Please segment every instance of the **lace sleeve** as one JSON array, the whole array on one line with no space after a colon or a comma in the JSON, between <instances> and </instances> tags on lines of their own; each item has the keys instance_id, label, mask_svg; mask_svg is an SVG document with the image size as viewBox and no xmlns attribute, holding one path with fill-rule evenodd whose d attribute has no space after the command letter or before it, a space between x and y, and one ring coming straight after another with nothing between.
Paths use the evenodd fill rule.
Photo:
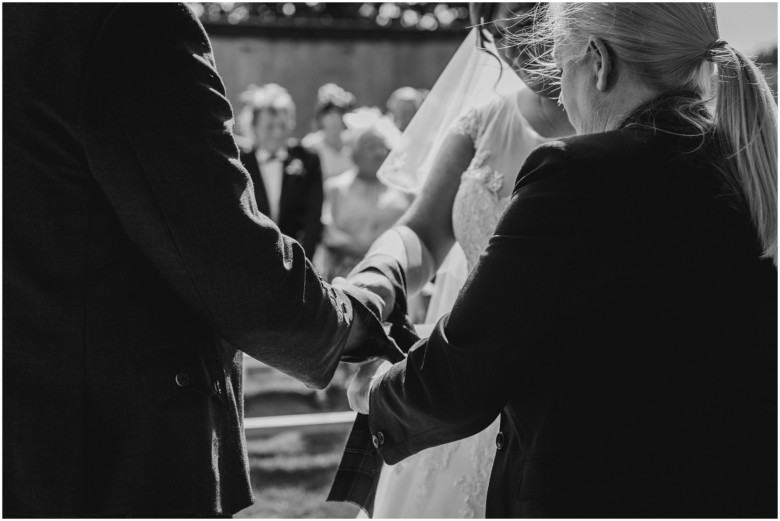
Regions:
<instances>
[{"instance_id":1,"label":"lace sleeve","mask_svg":"<svg viewBox=\"0 0 780 521\"><path fill-rule=\"evenodd\" d=\"M479 113L475 106L473 107L457 119L451 128L451 131L469 137L476 142L479 130Z\"/></svg>"}]
</instances>

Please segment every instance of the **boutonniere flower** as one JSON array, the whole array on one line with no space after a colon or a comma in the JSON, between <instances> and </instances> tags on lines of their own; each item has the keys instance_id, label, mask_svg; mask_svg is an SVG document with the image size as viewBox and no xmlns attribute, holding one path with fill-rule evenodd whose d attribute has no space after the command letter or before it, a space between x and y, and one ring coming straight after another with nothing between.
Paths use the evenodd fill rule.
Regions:
<instances>
[{"instance_id":1,"label":"boutonniere flower","mask_svg":"<svg viewBox=\"0 0 780 521\"><path fill-rule=\"evenodd\" d=\"M297 176L303 175L305 171L303 162L300 159L296 158L292 159L285 169L285 173L288 175Z\"/></svg>"}]
</instances>

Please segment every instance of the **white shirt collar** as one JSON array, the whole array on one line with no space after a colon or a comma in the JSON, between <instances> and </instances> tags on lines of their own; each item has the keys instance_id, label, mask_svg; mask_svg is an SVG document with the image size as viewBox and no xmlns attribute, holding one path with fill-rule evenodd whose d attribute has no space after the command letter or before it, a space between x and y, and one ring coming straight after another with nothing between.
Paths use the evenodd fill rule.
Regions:
<instances>
[{"instance_id":1,"label":"white shirt collar","mask_svg":"<svg viewBox=\"0 0 780 521\"><path fill-rule=\"evenodd\" d=\"M256 150L256 157L259 163L262 164L273 161L279 161L284 162L288 157L288 152L286 147L280 147L273 155L269 152L261 147Z\"/></svg>"}]
</instances>

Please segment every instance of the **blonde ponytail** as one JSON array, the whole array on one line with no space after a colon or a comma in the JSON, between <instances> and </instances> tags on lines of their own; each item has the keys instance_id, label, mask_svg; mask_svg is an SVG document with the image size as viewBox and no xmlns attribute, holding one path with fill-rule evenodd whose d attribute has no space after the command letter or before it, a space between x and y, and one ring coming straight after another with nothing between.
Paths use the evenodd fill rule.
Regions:
<instances>
[{"instance_id":1,"label":"blonde ponytail","mask_svg":"<svg viewBox=\"0 0 780 521\"><path fill-rule=\"evenodd\" d=\"M777 105L764 76L752 60L724 42L716 42L706 57L717 65L718 71L715 117L716 132L723 146L728 170L740 187L746 202L763 248L763 255L777 263Z\"/></svg>"},{"instance_id":2,"label":"blonde ponytail","mask_svg":"<svg viewBox=\"0 0 780 521\"><path fill-rule=\"evenodd\" d=\"M751 60L719 38L715 4L678 2L622 2L552 3L544 8L537 9L534 36L518 39L514 43L536 44L551 49L555 44L569 42L575 50L585 48L590 35L599 37L649 86L660 93L684 90L698 94L703 100L682 100L677 108L679 115L687 120L700 136L714 133L723 148L721 158L712 157L712 162L720 166L731 183L741 194L750 213L764 257L777 261L777 104L762 73ZM549 52L540 54L529 72L556 79L559 67ZM714 87L714 113L711 107L713 73L717 65L717 83Z\"/></svg>"}]
</instances>

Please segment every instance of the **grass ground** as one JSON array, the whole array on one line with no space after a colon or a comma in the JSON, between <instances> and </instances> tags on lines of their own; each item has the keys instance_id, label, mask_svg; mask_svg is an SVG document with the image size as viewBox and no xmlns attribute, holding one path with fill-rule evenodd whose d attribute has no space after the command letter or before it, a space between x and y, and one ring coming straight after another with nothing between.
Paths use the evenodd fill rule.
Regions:
<instances>
[{"instance_id":1,"label":"grass ground","mask_svg":"<svg viewBox=\"0 0 780 521\"><path fill-rule=\"evenodd\" d=\"M325 501L342 453L348 432L349 425L317 431L305 431L292 430L258 438L251 436L248 442L250 473L256 503L235 515L240 518L355 518L358 508L344 503L329 503ZM344 377L338 378L326 392L315 393L293 379L270 368L260 367L248 372L245 379L245 413L247 417L348 410L344 388Z\"/></svg>"}]
</instances>

